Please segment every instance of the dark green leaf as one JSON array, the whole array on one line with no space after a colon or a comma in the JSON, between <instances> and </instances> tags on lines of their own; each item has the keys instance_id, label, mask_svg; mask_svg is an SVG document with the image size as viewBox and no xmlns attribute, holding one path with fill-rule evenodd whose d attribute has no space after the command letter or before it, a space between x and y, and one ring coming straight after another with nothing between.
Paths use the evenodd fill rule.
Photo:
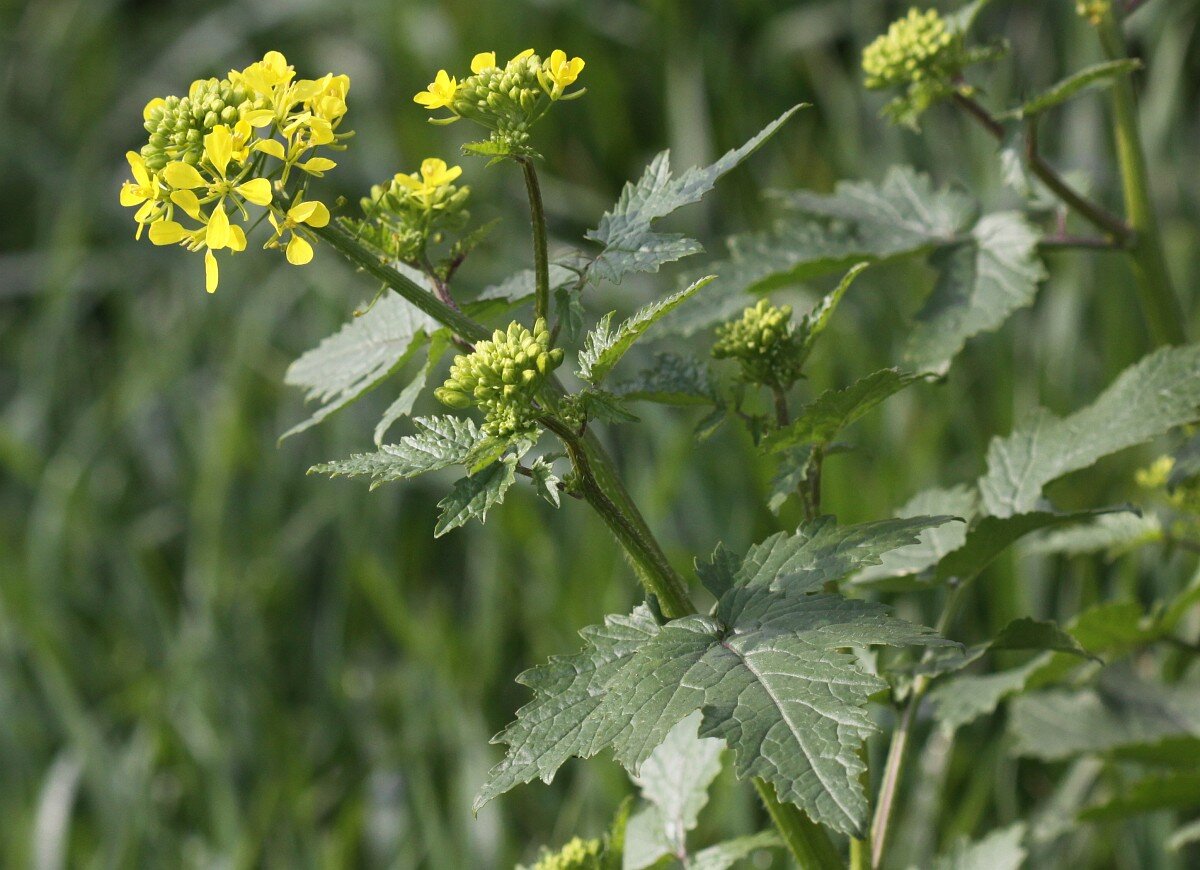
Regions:
<instances>
[{"instance_id":1,"label":"dark green leaf","mask_svg":"<svg viewBox=\"0 0 1200 870\"><path fill-rule=\"evenodd\" d=\"M492 463L485 468L459 480L449 495L438 504L442 511L434 531L434 538L439 537L473 519L485 522L488 510L503 501L504 495L515 481L516 457L511 455L501 461Z\"/></svg>"},{"instance_id":2,"label":"dark green leaf","mask_svg":"<svg viewBox=\"0 0 1200 870\"><path fill-rule=\"evenodd\" d=\"M451 466L468 464L485 437L471 419L446 416L427 418L415 418L413 421L418 430L416 434L404 437L398 443L382 445L377 453L353 455L349 458L312 467L309 473L324 473L334 477L341 476L354 477L367 476L372 479L372 488L382 483L404 479Z\"/></svg>"}]
</instances>

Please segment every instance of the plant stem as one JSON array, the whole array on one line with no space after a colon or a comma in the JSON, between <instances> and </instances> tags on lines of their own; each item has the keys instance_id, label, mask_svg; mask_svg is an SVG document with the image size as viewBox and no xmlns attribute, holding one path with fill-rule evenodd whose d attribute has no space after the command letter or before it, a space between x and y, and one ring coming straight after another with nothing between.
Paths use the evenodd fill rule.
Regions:
<instances>
[{"instance_id":1,"label":"plant stem","mask_svg":"<svg viewBox=\"0 0 1200 870\"><path fill-rule=\"evenodd\" d=\"M754 784L767 811L802 870L833 870L844 866L840 856L825 832L794 805L779 801L772 785L761 778L755 778Z\"/></svg>"},{"instance_id":2,"label":"plant stem","mask_svg":"<svg viewBox=\"0 0 1200 870\"><path fill-rule=\"evenodd\" d=\"M527 190L531 216L535 273L535 318L548 318L549 306L549 280L547 234L544 207L538 179L534 163L531 157L522 156L515 158L522 167Z\"/></svg>"},{"instance_id":3,"label":"plant stem","mask_svg":"<svg viewBox=\"0 0 1200 870\"><path fill-rule=\"evenodd\" d=\"M376 254L336 224L331 223L324 227L308 229L336 250L354 265L390 287L416 307L436 320L452 329L458 336L471 341L487 338L490 333L485 327L439 299L427 289L422 287L379 259Z\"/></svg>"},{"instance_id":4,"label":"plant stem","mask_svg":"<svg viewBox=\"0 0 1200 870\"><path fill-rule=\"evenodd\" d=\"M890 744L870 832L871 854L871 868L880 868L884 856L899 787L907 757L907 751L918 709L928 689L930 680L926 675L919 675L914 678L912 686ZM957 583L952 586L944 604L936 628L938 634L944 636L960 604L966 584ZM922 660L927 661L933 653L927 650Z\"/></svg>"},{"instance_id":5,"label":"plant stem","mask_svg":"<svg viewBox=\"0 0 1200 870\"><path fill-rule=\"evenodd\" d=\"M545 420L548 428L565 441L583 483L583 496L601 516L628 555L648 592L655 595L665 616L677 618L695 613L683 579L671 566L661 548L617 474L611 460L593 433L575 434L556 421ZM465 339L482 340L490 334L486 327L441 301L427 290L378 259L377 255L341 228L332 224L311 230L354 265L384 283L415 306ZM841 866L839 855L825 831L794 805L780 802L769 783L755 778L755 786L787 846L803 869L832 870ZM553 378L549 386L557 395L565 394L561 385Z\"/></svg>"},{"instance_id":6,"label":"plant stem","mask_svg":"<svg viewBox=\"0 0 1200 870\"><path fill-rule=\"evenodd\" d=\"M1031 126L1027 142L1026 160L1032 172L1066 204L1099 229L1122 241L1126 240L1132 233L1131 228L1122 219L1075 191L1041 155L1037 149L1036 127ZM1003 142L1005 138L1005 127L973 98L956 92L952 99L998 141Z\"/></svg>"},{"instance_id":7,"label":"plant stem","mask_svg":"<svg viewBox=\"0 0 1200 870\"><path fill-rule=\"evenodd\" d=\"M1117 154L1121 172L1127 216L1135 233L1130 254L1141 303L1152 334L1158 344L1181 344L1186 342L1184 311L1171 283L1151 196L1146 159L1138 124L1135 96L1131 80L1126 76L1119 76L1112 82L1111 93ZM1097 29L1103 51L1110 60L1124 59L1126 52L1114 13L1110 7L1101 17Z\"/></svg>"}]
</instances>

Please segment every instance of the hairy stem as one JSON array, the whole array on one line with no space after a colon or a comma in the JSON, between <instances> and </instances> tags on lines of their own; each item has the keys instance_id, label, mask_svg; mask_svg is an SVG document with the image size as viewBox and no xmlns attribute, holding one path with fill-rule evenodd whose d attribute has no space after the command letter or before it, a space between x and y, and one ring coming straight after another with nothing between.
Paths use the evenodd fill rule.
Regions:
<instances>
[{"instance_id":1,"label":"hairy stem","mask_svg":"<svg viewBox=\"0 0 1200 870\"><path fill-rule=\"evenodd\" d=\"M930 678L919 674L914 680L909 694L892 737L884 767L880 788L870 832L871 854L871 868L880 868L884 856L899 787L907 758L910 739L919 707L929 687ZM936 632L944 637L959 606L966 584L955 583L948 594L936 626ZM932 650L927 650L922 660L926 661L932 656Z\"/></svg>"},{"instance_id":2,"label":"hairy stem","mask_svg":"<svg viewBox=\"0 0 1200 870\"><path fill-rule=\"evenodd\" d=\"M1122 241L1131 236L1133 230L1122 219L1075 191L1041 155L1037 148L1036 126L1031 126L1028 135L1026 153L1026 161L1033 173L1068 206L1099 229ZM954 93L954 102L996 139L1003 142L1005 137L1005 128L982 105L972 98L960 93Z\"/></svg>"},{"instance_id":3,"label":"hairy stem","mask_svg":"<svg viewBox=\"0 0 1200 870\"><path fill-rule=\"evenodd\" d=\"M523 156L516 158L523 171L530 206L535 270L535 318L548 318L549 306L549 279L547 234L544 207L538 179L532 158Z\"/></svg>"},{"instance_id":4,"label":"hairy stem","mask_svg":"<svg viewBox=\"0 0 1200 870\"><path fill-rule=\"evenodd\" d=\"M1153 337L1160 344L1181 344L1186 342L1184 313L1171 281L1151 197L1146 159L1137 120L1135 95L1130 77L1120 75L1112 83L1111 92L1117 153L1122 179L1126 211L1135 234L1130 253L1141 304ZM1114 13L1110 7L1103 15L1097 27L1101 45L1109 60L1118 60L1127 56Z\"/></svg>"}]
</instances>

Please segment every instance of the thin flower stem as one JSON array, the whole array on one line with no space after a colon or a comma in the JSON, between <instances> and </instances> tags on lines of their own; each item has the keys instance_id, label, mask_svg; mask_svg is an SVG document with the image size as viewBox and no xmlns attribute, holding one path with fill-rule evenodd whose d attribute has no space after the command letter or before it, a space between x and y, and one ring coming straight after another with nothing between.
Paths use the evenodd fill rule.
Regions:
<instances>
[{"instance_id":1,"label":"thin flower stem","mask_svg":"<svg viewBox=\"0 0 1200 870\"><path fill-rule=\"evenodd\" d=\"M1167 266L1156 215L1151 198L1147 164L1138 124L1135 96L1131 80L1126 76L1119 76L1112 82L1111 91L1117 154L1121 172L1127 216L1135 233L1130 254L1141 303L1152 334L1158 344L1182 344L1187 341L1184 311L1174 290ZM1109 8L1103 14L1097 26L1101 46L1109 60L1125 59L1126 51L1113 10Z\"/></svg>"},{"instance_id":2,"label":"thin flower stem","mask_svg":"<svg viewBox=\"0 0 1200 870\"><path fill-rule=\"evenodd\" d=\"M1031 127L1027 141L1026 158L1031 170L1066 204L1099 229L1122 241L1126 240L1132 233L1132 229L1122 219L1075 191L1041 155L1037 149L1036 127ZM1005 138L1005 128L979 103L970 96L956 92L953 97L954 102L996 139L1003 142Z\"/></svg>"},{"instance_id":3,"label":"thin flower stem","mask_svg":"<svg viewBox=\"0 0 1200 870\"><path fill-rule=\"evenodd\" d=\"M592 433L577 434L556 421L545 420L548 428L563 439L583 483L583 497L599 513L629 557L648 593L655 595L664 614L671 619L696 613L682 577L674 570L616 472L611 459ZM373 252L335 224L312 231L354 265L371 275L466 340L482 340L489 335L487 328L448 305L382 261ZM784 841L803 869L834 870L843 864L828 834L793 804L780 802L770 784L758 778L753 782ZM557 397L566 394L559 382L552 377L549 387Z\"/></svg>"},{"instance_id":4,"label":"thin flower stem","mask_svg":"<svg viewBox=\"0 0 1200 870\"><path fill-rule=\"evenodd\" d=\"M893 735L885 763L878 797L870 831L871 855L871 868L879 868L884 857L899 788L907 758L910 739L918 710L929 686L929 677L919 675L914 678L910 692ZM955 583L948 594L936 627L937 634L944 636L958 610L966 584ZM927 649L922 661L928 660L933 653Z\"/></svg>"},{"instance_id":5,"label":"thin flower stem","mask_svg":"<svg viewBox=\"0 0 1200 870\"><path fill-rule=\"evenodd\" d=\"M1105 237L1076 236L1065 234L1042 237L1038 242L1038 246L1045 250L1082 249L1086 249L1117 252L1126 250L1126 246L1118 241Z\"/></svg>"},{"instance_id":6,"label":"thin flower stem","mask_svg":"<svg viewBox=\"0 0 1200 870\"><path fill-rule=\"evenodd\" d=\"M530 206L535 272L535 318L548 318L549 306L549 280L547 234L544 207L538 179L533 159L527 156L516 157L523 171Z\"/></svg>"}]
</instances>

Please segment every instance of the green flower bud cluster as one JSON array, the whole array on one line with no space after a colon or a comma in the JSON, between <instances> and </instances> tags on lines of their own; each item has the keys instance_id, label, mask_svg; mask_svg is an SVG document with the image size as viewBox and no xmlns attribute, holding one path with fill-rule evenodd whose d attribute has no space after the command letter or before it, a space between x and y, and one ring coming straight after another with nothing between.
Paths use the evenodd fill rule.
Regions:
<instances>
[{"instance_id":1,"label":"green flower bud cluster","mask_svg":"<svg viewBox=\"0 0 1200 870\"><path fill-rule=\"evenodd\" d=\"M532 870L597 870L601 865L600 860L603 846L599 838L585 841L576 836L558 852L551 854L544 854Z\"/></svg>"},{"instance_id":2,"label":"green flower bud cluster","mask_svg":"<svg viewBox=\"0 0 1200 870\"><path fill-rule=\"evenodd\" d=\"M927 78L946 78L959 70L961 57L960 40L948 27L946 22L934 8L923 13L913 7L906 16L892 23L887 32L879 37L864 50L862 63L866 76L865 84L869 88L876 89L919 82Z\"/></svg>"},{"instance_id":3,"label":"green flower bud cluster","mask_svg":"<svg viewBox=\"0 0 1200 870\"><path fill-rule=\"evenodd\" d=\"M451 108L457 114L476 121L494 130L506 142L516 145L524 144L529 139L529 129L539 116L541 108L540 103L545 93L538 79L542 61L535 53L510 60L504 67L490 67L465 79L459 86Z\"/></svg>"},{"instance_id":4,"label":"green flower bud cluster","mask_svg":"<svg viewBox=\"0 0 1200 870\"><path fill-rule=\"evenodd\" d=\"M232 127L247 110L260 107L254 94L241 85L234 85L227 79L212 78L195 82L186 97L170 96L148 107L144 124L150 139L140 152L148 167L156 173L170 161L178 160L194 165L198 163L203 152L203 137L220 123Z\"/></svg>"},{"instance_id":5,"label":"green flower bud cluster","mask_svg":"<svg viewBox=\"0 0 1200 870\"><path fill-rule=\"evenodd\" d=\"M791 318L793 309L787 305L776 307L764 298L754 306L744 310L742 317L718 327L717 340L712 349L713 357L720 359L735 359L740 363L744 379L751 383L787 389L800 377L801 349Z\"/></svg>"},{"instance_id":6,"label":"green flower bud cluster","mask_svg":"<svg viewBox=\"0 0 1200 870\"><path fill-rule=\"evenodd\" d=\"M531 331L518 323L511 323L506 332L497 329L491 339L476 343L473 353L458 356L452 364L449 377L434 395L449 407L464 408L474 405L485 413L484 431L494 436L505 437L532 430L539 412L535 405L535 398L547 376L562 363L564 355L561 348L551 348L551 335L545 320L539 317Z\"/></svg>"},{"instance_id":7,"label":"green flower bud cluster","mask_svg":"<svg viewBox=\"0 0 1200 870\"><path fill-rule=\"evenodd\" d=\"M456 186L449 183L416 189L393 178L386 183L372 186L369 196L361 199L360 204L366 218L361 235L393 259L408 262L418 259L428 243L440 243L443 233L461 229L469 220L470 214L466 208L470 193L469 186Z\"/></svg>"}]
</instances>

